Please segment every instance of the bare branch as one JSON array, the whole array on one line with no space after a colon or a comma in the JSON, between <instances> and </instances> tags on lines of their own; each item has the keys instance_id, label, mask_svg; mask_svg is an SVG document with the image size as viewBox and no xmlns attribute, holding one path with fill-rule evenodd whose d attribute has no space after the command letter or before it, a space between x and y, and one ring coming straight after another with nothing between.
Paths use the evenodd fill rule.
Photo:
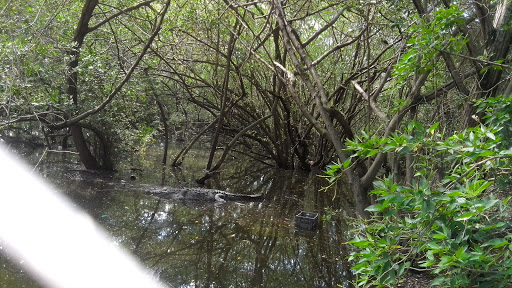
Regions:
<instances>
[{"instance_id":1,"label":"bare branch","mask_svg":"<svg viewBox=\"0 0 512 288\"><path fill-rule=\"evenodd\" d=\"M125 84L127 83L150 47L160 30L171 0L167 0L166 4L163 9L162 13L154 30L138 57L132 65L123 79L101 104L81 114L69 119L59 123L52 125L48 125L52 129L61 129L77 123L82 120L103 110L114 98L122 89Z\"/></svg>"},{"instance_id":2,"label":"bare branch","mask_svg":"<svg viewBox=\"0 0 512 288\"><path fill-rule=\"evenodd\" d=\"M385 74L382 78L381 84L379 86L372 94L371 97L372 101L376 101L387 81L391 75L391 73L393 66L391 65L390 64Z\"/></svg>"},{"instance_id":3,"label":"bare branch","mask_svg":"<svg viewBox=\"0 0 512 288\"><path fill-rule=\"evenodd\" d=\"M395 132L399 124L403 118L412 108L424 103L427 103L437 98L441 97L445 95L452 89L456 87L456 86L453 80L448 82L444 85L429 93L421 95L418 94L415 98L412 99L411 103L401 108L393 117L389 122L383 137L388 137L391 133ZM379 153L375 159L365 175L361 179L361 185L369 185L372 183L385 160L386 160L386 153ZM477 74L477 70L473 69L463 75L463 80L474 75Z\"/></svg>"},{"instance_id":4,"label":"bare branch","mask_svg":"<svg viewBox=\"0 0 512 288\"><path fill-rule=\"evenodd\" d=\"M487 39L490 34L491 31L493 30L492 25L490 18L490 11L488 7L480 0L475 0L471 2L473 2L477 16L479 21L478 21L481 25L482 35L484 42L487 42L488 39Z\"/></svg>"},{"instance_id":5,"label":"bare branch","mask_svg":"<svg viewBox=\"0 0 512 288\"><path fill-rule=\"evenodd\" d=\"M101 21L97 24L91 27L89 27L87 33L89 33L99 28L113 19L119 16L130 12L144 6L148 6L153 2L156 0L150 0L148 1L142 2L138 4L117 12Z\"/></svg>"},{"instance_id":6,"label":"bare branch","mask_svg":"<svg viewBox=\"0 0 512 288\"><path fill-rule=\"evenodd\" d=\"M351 82L356 89L366 101L368 101L370 106L376 115L380 118L387 121L388 119L385 113L384 113L379 109L374 101L363 89L356 81L351 81Z\"/></svg>"},{"instance_id":7,"label":"bare branch","mask_svg":"<svg viewBox=\"0 0 512 288\"><path fill-rule=\"evenodd\" d=\"M449 54L474 61L479 62L493 66L496 66L504 68L511 68L512 66L500 63L493 61L488 60L480 58L472 57L470 56L444 50L439 50L440 52Z\"/></svg>"},{"instance_id":8,"label":"bare branch","mask_svg":"<svg viewBox=\"0 0 512 288\"><path fill-rule=\"evenodd\" d=\"M358 40L360 39L363 34L363 33L367 28L365 27L362 32L353 39L347 42L341 43L338 44L323 54L314 61L312 63L313 66L315 66L319 63L325 58L334 52L338 50L354 43Z\"/></svg>"},{"instance_id":9,"label":"bare branch","mask_svg":"<svg viewBox=\"0 0 512 288\"><path fill-rule=\"evenodd\" d=\"M466 87L462 79L461 78L460 72L455 65L451 56L451 55L443 51L439 52L443 58L448 69L459 91L465 95L469 95L470 93L469 89Z\"/></svg>"},{"instance_id":10,"label":"bare branch","mask_svg":"<svg viewBox=\"0 0 512 288\"><path fill-rule=\"evenodd\" d=\"M334 16L332 20L322 27L316 32L307 40L303 43L303 47L305 47L307 46L313 41L326 30L335 24L339 18L343 14L345 10L349 8L350 7L343 7L339 12L339 13Z\"/></svg>"}]
</instances>

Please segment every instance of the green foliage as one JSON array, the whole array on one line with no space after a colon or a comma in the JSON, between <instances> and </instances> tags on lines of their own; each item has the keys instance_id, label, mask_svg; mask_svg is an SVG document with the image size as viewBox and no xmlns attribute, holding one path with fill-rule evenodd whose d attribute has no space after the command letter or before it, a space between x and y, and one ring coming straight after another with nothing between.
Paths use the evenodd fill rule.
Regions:
<instances>
[{"instance_id":1,"label":"green foliage","mask_svg":"<svg viewBox=\"0 0 512 288\"><path fill-rule=\"evenodd\" d=\"M395 67L394 75L397 76L397 81L401 83L419 69L421 73L426 70L432 70L436 64L435 57L438 52L442 50L452 52L459 51L466 42L461 35L454 37L451 30L464 23L463 12L457 5L453 5L448 8L437 10L434 14L434 19L420 18L416 19L416 24L412 25L409 30L411 37L407 43L408 50L402 57L399 62Z\"/></svg>"},{"instance_id":2,"label":"green foliage","mask_svg":"<svg viewBox=\"0 0 512 288\"><path fill-rule=\"evenodd\" d=\"M433 189L423 177L419 180L416 187L410 188L398 185L389 178L376 183L376 189L372 192L378 196L377 204L370 206L367 210L378 213L384 216L379 220L375 219L350 242L357 248L350 258L354 265L353 270L358 277L357 284L363 287L374 285L380 287L393 287L409 267L437 275L432 284L444 287L465 287L477 284L486 284L504 288L512 279L511 258L512 240L509 234L512 229L509 219L511 210L507 200L501 201L490 197L480 198L474 197L474 190L481 191L488 187L491 182L477 181L468 186L460 186L453 190Z\"/></svg>"},{"instance_id":3,"label":"green foliage","mask_svg":"<svg viewBox=\"0 0 512 288\"><path fill-rule=\"evenodd\" d=\"M139 140L141 144L141 149L143 152L147 149L149 145L155 141L155 138L156 130L145 123L144 122L139 130Z\"/></svg>"},{"instance_id":4,"label":"green foliage","mask_svg":"<svg viewBox=\"0 0 512 288\"><path fill-rule=\"evenodd\" d=\"M478 113L486 113L482 120L494 126L500 127L499 133L502 140L500 144L502 149L511 146L512 142L512 120L510 116L512 113L512 95L503 95L506 97L494 97L483 99L477 101Z\"/></svg>"},{"instance_id":5,"label":"green foliage","mask_svg":"<svg viewBox=\"0 0 512 288\"><path fill-rule=\"evenodd\" d=\"M349 164L350 166L350 158L346 161L345 161L343 165L338 162L338 163L328 165L326 168L325 174L327 175L327 180L331 183L335 182L338 180L338 176L342 170L342 166L344 170L344 168L348 167Z\"/></svg>"},{"instance_id":6,"label":"green foliage","mask_svg":"<svg viewBox=\"0 0 512 288\"><path fill-rule=\"evenodd\" d=\"M376 203L366 209L380 216L374 218L356 234L351 242L356 248L350 257L358 286L394 287L408 269L427 272L437 276L430 285L444 287L507 287L512 280L512 224L509 220L512 212L509 202L510 197L498 199L486 192L493 184L493 176L510 169L510 156L512 152L508 140L503 138L509 131L511 98L490 98L478 103L480 112L485 113L486 122L448 137L436 132L438 123L425 130L419 123L410 123L405 135L396 134L386 138L370 137L350 142L347 149L362 158L385 152L414 153L416 160L414 182L412 186L401 185L390 176L374 183L375 188L371 193L377 197ZM447 168L442 178L435 182L436 167L441 161Z\"/></svg>"}]
</instances>

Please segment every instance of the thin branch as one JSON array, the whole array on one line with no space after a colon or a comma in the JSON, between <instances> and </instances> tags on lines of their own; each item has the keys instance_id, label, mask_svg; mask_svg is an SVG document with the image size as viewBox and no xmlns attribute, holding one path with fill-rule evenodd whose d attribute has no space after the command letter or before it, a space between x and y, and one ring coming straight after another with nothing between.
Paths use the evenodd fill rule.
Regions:
<instances>
[{"instance_id":1,"label":"thin branch","mask_svg":"<svg viewBox=\"0 0 512 288\"><path fill-rule=\"evenodd\" d=\"M460 57L464 58L478 62L480 62L494 66L498 66L504 68L511 68L512 66L496 62L484 59L478 58L473 57L456 53L455 52L451 52L444 50L439 50L439 52L445 53Z\"/></svg>"},{"instance_id":2,"label":"thin branch","mask_svg":"<svg viewBox=\"0 0 512 288\"><path fill-rule=\"evenodd\" d=\"M447 53L443 51L439 52L443 58L448 69L459 91L465 95L468 96L470 93L469 89L466 86L461 78L461 76L460 72L457 68L450 54Z\"/></svg>"},{"instance_id":3,"label":"thin branch","mask_svg":"<svg viewBox=\"0 0 512 288\"><path fill-rule=\"evenodd\" d=\"M138 4L120 11L106 18L102 21L101 21L97 24L95 26L89 27L87 33L89 33L99 28L113 19L119 16L127 13L137 9L144 6L148 6L153 2L156 0L150 0Z\"/></svg>"},{"instance_id":4,"label":"thin branch","mask_svg":"<svg viewBox=\"0 0 512 288\"><path fill-rule=\"evenodd\" d=\"M493 29L492 24L490 18L490 11L488 7L480 0L476 0L472 1L474 5L473 5L478 18L478 22L481 24L481 28L483 40L485 42L487 42L488 35L490 35L490 33Z\"/></svg>"},{"instance_id":5,"label":"thin branch","mask_svg":"<svg viewBox=\"0 0 512 288\"><path fill-rule=\"evenodd\" d=\"M388 118L386 114L379 109L373 99L374 98L369 97L369 96L363 89L356 81L351 81L351 82L356 89L366 101L368 101L371 108L377 116L378 117L381 119L388 121Z\"/></svg>"},{"instance_id":6,"label":"thin branch","mask_svg":"<svg viewBox=\"0 0 512 288\"><path fill-rule=\"evenodd\" d=\"M316 119L308 110L308 109L302 100L298 97L298 93L296 91L294 85L290 83L286 85L288 91L294 101L298 106L301 112L306 118L321 135L328 137L328 133ZM277 63L277 67L283 70L287 75L291 74L293 78L289 80L295 79L292 72L291 72L281 65L282 64ZM278 77L283 83L287 83L287 80L282 77L279 73L275 73ZM276 62L273 63L276 64Z\"/></svg>"},{"instance_id":7,"label":"thin branch","mask_svg":"<svg viewBox=\"0 0 512 288\"><path fill-rule=\"evenodd\" d=\"M361 38L361 37L366 29L366 27L365 27L362 32L353 39L347 42L341 43L338 44L329 50L327 51L315 60L312 63L313 66L315 66L325 58L334 52L338 50L354 43Z\"/></svg>"},{"instance_id":8,"label":"thin branch","mask_svg":"<svg viewBox=\"0 0 512 288\"><path fill-rule=\"evenodd\" d=\"M397 112L389 122L383 137L387 137L397 129L398 125L409 110L418 105L429 102L437 98L447 94L450 90L456 87L453 80L444 85L429 93L425 94L419 94L413 98L410 104L403 107ZM361 179L361 185L369 185L372 183L385 160L386 160L386 153L379 153L369 168L368 168L367 172ZM473 69L463 75L464 80L465 79L474 75L477 73L475 69Z\"/></svg>"},{"instance_id":9,"label":"thin branch","mask_svg":"<svg viewBox=\"0 0 512 288\"><path fill-rule=\"evenodd\" d=\"M376 101L376 100L382 91L382 90L387 82L387 81L391 75L393 65L389 65L389 66L385 74L382 78L381 84L378 86L377 90L376 90L372 93L371 98L372 101Z\"/></svg>"},{"instance_id":10,"label":"thin branch","mask_svg":"<svg viewBox=\"0 0 512 288\"><path fill-rule=\"evenodd\" d=\"M456 184L464 178L470 173L480 166L490 161L497 159L510 157L510 155L495 155L497 156L493 156L480 161L472 165L470 169L469 169L463 174L456 179L451 182L447 187L448 191L450 189Z\"/></svg>"},{"instance_id":11,"label":"thin branch","mask_svg":"<svg viewBox=\"0 0 512 288\"><path fill-rule=\"evenodd\" d=\"M46 155L48 150L48 148L45 148L45 149L42 154L40 158L37 163L32 170L33 171L35 171L39 165L40 163Z\"/></svg>"},{"instance_id":12,"label":"thin branch","mask_svg":"<svg viewBox=\"0 0 512 288\"><path fill-rule=\"evenodd\" d=\"M130 68L127 73L123 79L118 85L101 104L96 107L89 110L79 115L59 123L53 125L49 125L50 129L61 129L77 123L82 120L103 110L114 98L122 89L125 84L127 83L150 47L160 30L171 0L168 0L165 5L160 18L154 31L143 48L141 52L136 60Z\"/></svg>"},{"instance_id":13,"label":"thin branch","mask_svg":"<svg viewBox=\"0 0 512 288\"><path fill-rule=\"evenodd\" d=\"M322 27L316 32L307 40L303 43L303 47L305 47L307 46L313 41L326 30L335 24L339 18L343 14L345 10L349 8L350 7L343 7L339 12L339 13L334 16L332 20Z\"/></svg>"},{"instance_id":14,"label":"thin branch","mask_svg":"<svg viewBox=\"0 0 512 288\"><path fill-rule=\"evenodd\" d=\"M234 136L232 140L225 146L223 153L218 161L215 166L209 169L205 175L201 178L196 180L196 182L202 184L211 177L214 173L218 171L218 170L225 160L227 156L238 139L242 136L248 131L254 127L260 124L271 117L272 117L272 113L270 114L262 117L246 127Z\"/></svg>"},{"instance_id":15,"label":"thin branch","mask_svg":"<svg viewBox=\"0 0 512 288\"><path fill-rule=\"evenodd\" d=\"M218 116L216 119L209 124L196 135L195 136L188 145L184 148L175 156L173 161L172 164L173 167L177 167L181 166L182 162L184 161L184 157L193 146L200 138L202 136L217 123L218 119Z\"/></svg>"},{"instance_id":16,"label":"thin branch","mask_svg":"<svg viewBox=\"0 0 512 288\"><path fill-rule=\"evenodd\" d=\"M1 16L4 12L10 5L12 1L13 0L9 0L5 5L3 9L0 11L0 14Z\"/></svg>"}]
</instances>

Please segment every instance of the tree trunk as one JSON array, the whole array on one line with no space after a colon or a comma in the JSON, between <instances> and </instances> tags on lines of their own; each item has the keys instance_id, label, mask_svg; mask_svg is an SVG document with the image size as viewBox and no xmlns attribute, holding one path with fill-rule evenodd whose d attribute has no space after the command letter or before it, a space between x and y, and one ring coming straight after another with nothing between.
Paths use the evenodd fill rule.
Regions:
<instances>
[{"instance_id":1,"label":"tree trunk","mask_svg":"<svg viewBox=\"0 0 512 288\"><path fill-rule=\"evenodd\" d=\"M231 64L232 56L237 37L237 35L232 34L229 41L227 54L226 59L226 66L224 74L223 86L220 110L217 123L217 127L212 141L210 153L206 169L210 170L212 165L219 140L225 116L227 113L226 109L227 105L229 78L230 80ZM237 31L237 27L239 24L238 19L234 25L233 31Z\"/></svg>"},{"instance_id":2,"label":"tree trunk","mask_svg":"<svg viewBox=\"0 0 512 288\"><path fill-rule=\"evenodd\" d=\"M156 95L155 96L155 101L158 107L160 113L161 121L164 127L164 151L162 159L162 165L165 166L167 162L167 158L169 142L169 131L166 113L167 109L166 109L164 104L158 99Z\"/></svg>"},{"instance_id":3,"label":"tree trunk","mask_svg":"<svg viewBox=\"0 0 512 288\"><path fill-rule=\"evenodd\" d=\"M325 126L325 129L317 124L309 116L308 118L321 135L325 135L333 145L336 153L341 162L345 162L348 158L344 150L344 146L334 126L327 108L329 102L321 80L312 62L299 39L295 30L288 24L282 5L281 0L274 0L274 4L277 22L283 38L283 42L284 46L288 52L289 57L299 76L305 84L309 93L314 100L320 116ZM357 211L360 217L369 218L369 213L364 209L370 205L370 199L368 193L371 186L371 182L364 185L354 169L348 167L345 172L355 200ZM287 87L292 95L295 94L293 85L293 81L288 81ZM288 73L290 78L294 77ZM279 68L285 69L283 66Z\"/></svg>"},{"instance_id":4,"label":"tree trunk","mask_svg":"<svg viewBox=\"0 0 512 288\"><path fill-rule=\"evenodd\" d=\"M81 160L88 169L98 169L103 168L91 153L87 144L81 128L79 124L80 121L100 111L105 108L122 89L125 84L126 84L155 39L159 32L171 1L167 0L165 4L153 32L137 58L126 74L124 78L100 105L85 112L77 116L68 114L69 118L58 124L51 125L50 128L57 129L61 129L67 127L71 127L71 133ZM79 62L80 50L87 34L88 34L107 22L101 22L94 27L90 27L89 23L95 8L98 4L98 0L87 0L83 7L82 12L73 40L73 48L68 52L71 57L70 61L67 63L68 75L66 80L67 84L67 92L74 104L77 111L79 107L78 98L78 77L77 70ZM126 9L122 11L130 11L151 3L151 2L144 2ZM110 20L122 14L118 13L111 16Z\"/></svg>"},{"instance_id":5,"label":"tree trunk","mask_svg":"<svg viewBox=\"0 0 512 288\"><path fill-rule=\"evenodd\" d=\"M506 59L512 44L512 32L508 25L512 20L512 5L510 1L502 0L497 9L493 20L489 19L492 15L480 1L475 1L476 12L486 13L480 21L484 37L487 41L485 51L487 55L491 55L488 60L491 62L501 61ZM490 97L495 97L502 88L502 69L496 69L491 63L487 63L486 67L482 71L480 75L479 88L479 93L476 94L476 99L484 99ZM472 127L479 123L472 118L476 113L476 108L472 103L468 103L465 108L464 117L465 127Z\"/></svg>"},{"instance_id":6,"label":"tree trunk","mask_svg":"<svg viewBox=\"0 0 512 288\"><path fill-rule=\"evenodd\" d=\"M507 0L503 0L499 6L498 6L494 20L493 27L488 38L488 43L487 54L491 56L489 60L493 62L505 60L509 52L512 41L512 32L508 25L512 19L512 6L511 2ZM502 73L502 69L495 69L491 67L484 72L480 83L482 90L485 94L485 98L490 97L494 97L501 87L499 84L501 80Z\"/></svg>"},{"instance_id":7,"label":"tree trunk","mask_svg":"<svg viewBox=\"0 0 512 288\"><path fill-rule=\"evenodd\" d=\"M407 152L405 156L405 160L406 164L405 165L406 173L405 179L406 177L406 181L405 181L408 186L412 186L413 185L414 171L414 156L413 152ZM409 122L411 122L415 120L417 110L414 106L409 112ZM415 131L411 131L412 134Z\"/></svg>"},{"instance_id":8,"label":"tree trunk","mask_svg":"<svg viewBox=\"0 0 512 288\"><path fill-rule=\"evenodd\" d=\"M67 64L68 75L66 80L67 86L66 90L73 102L75 108L78 108L78 73L77 71L79 62L80 52L84 39L88 32L89 23L94 10L98 3L98 0L87 0L84 5L82 11L73 40L73 47L68 53L70 57L70 60ZM87 169L92 169L96 170L100 168L98 162L90 151L84 136L81 126L78 124L73 124L70 128L71 133L75 147L79 155L81 161Z\"/></svg>"},{"instance_id":9,"label":"tree trunk","mask_svg":"<svg viewBox=\"0 0 512 288\"><path fill-rule=\"evenodd\" d=\"M77 123L70 126L70 131L72 135L73 141L75 143L75 147L79 155L81 161L87 169L91 169L96 170L99 168L98 162L94 156L93 156L88 147L81 127Z\"/></svg>"}]
</instances>

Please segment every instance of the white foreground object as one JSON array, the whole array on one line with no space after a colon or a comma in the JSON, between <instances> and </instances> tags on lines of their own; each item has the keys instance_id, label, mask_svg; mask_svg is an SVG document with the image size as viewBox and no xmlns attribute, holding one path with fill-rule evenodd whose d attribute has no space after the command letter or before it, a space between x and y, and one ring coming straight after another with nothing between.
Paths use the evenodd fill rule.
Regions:
<instances>
[{"instance_id":1,"label":"white foreground object","mask_svg":"<svg viewBox=\"0 0 512 288\"><path fill-rule=\"evenodd\" d=\"M1 251L16 259L18 263L23 262L22 266L37 282L45 287L156 287L166 287L150 275L148 271L138 262L136 258L115 244L109 235L88 215L46 183L7 151L4 146L0 146L0 243Z\"/></svg>"}]
</instances>

